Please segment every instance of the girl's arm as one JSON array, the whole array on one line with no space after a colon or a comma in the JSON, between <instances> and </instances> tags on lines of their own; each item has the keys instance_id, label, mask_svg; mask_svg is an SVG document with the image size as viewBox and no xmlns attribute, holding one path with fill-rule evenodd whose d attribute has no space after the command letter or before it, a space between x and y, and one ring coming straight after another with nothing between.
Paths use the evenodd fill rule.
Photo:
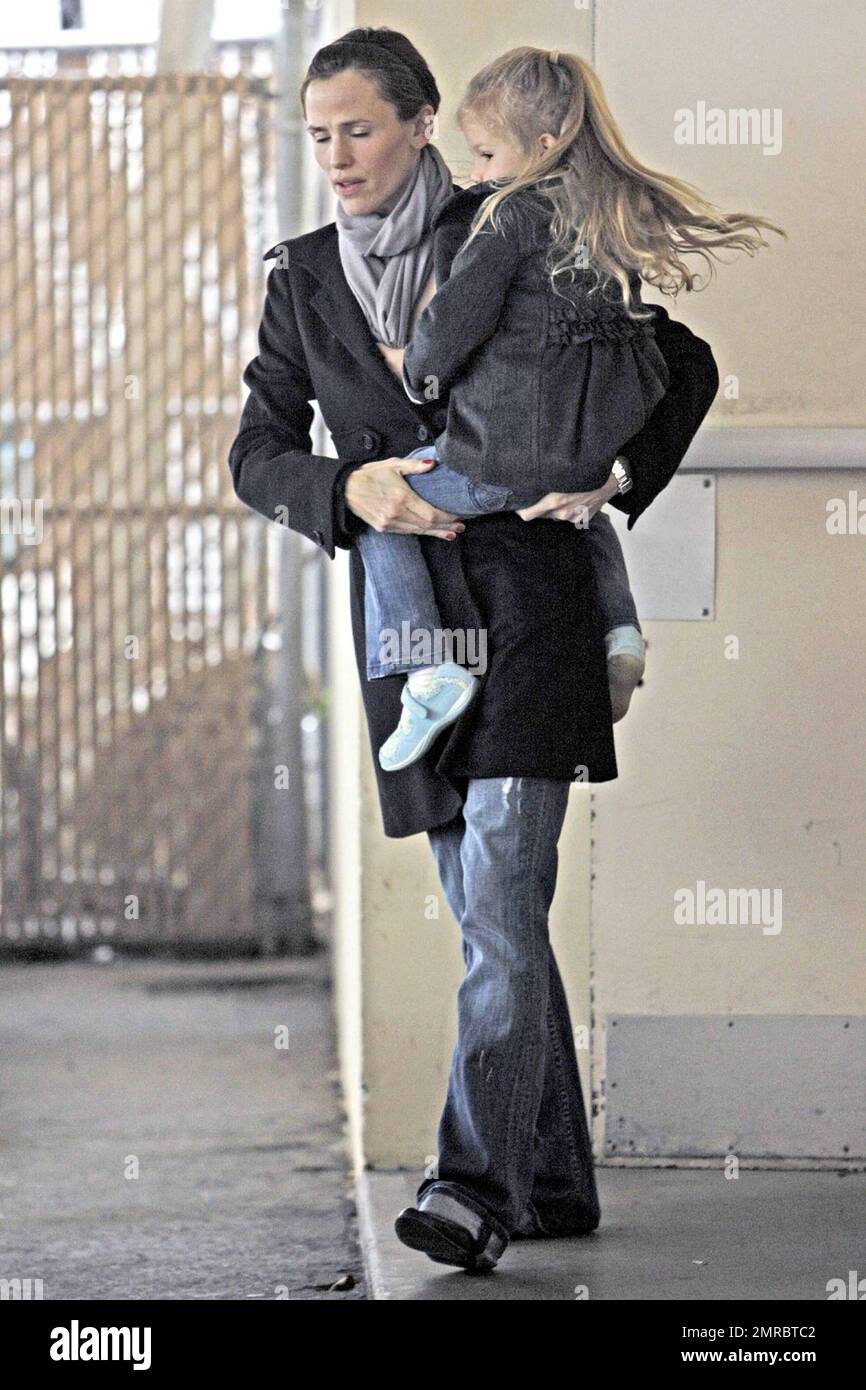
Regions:
<instances>
[{"instance_id":1,"label":"girl's arm","mask_svg":"<svg viewBox=\"0 0 866 1390\"><path fill-rule=\"evenodd\" d=\"M403 366L403 383L409 397L417 404L437 398L443 388L452 383L471 354L491 336L496 327L508 289L523 251L514 220L501 208L501 230L497 233L487 224L469 244L461 249L454 260L449 278L439 289L421 316L404 353Z\"/></svg>"},{"instance_id":2,"label":"girl's arm","mask_svg":"<svg viewBox=\"0 0 866 1390\"><path fill-rule=\"evenodd\" d=\"M402 373L404 354L404 349L391 347L377 340L376 345L389 368L399 381L402 381ZM431 272L413 311L412 319L410 325L410 334L414 332L417 321L436 291L436 282L435 273Z\"/></svg>"}]
</instances>

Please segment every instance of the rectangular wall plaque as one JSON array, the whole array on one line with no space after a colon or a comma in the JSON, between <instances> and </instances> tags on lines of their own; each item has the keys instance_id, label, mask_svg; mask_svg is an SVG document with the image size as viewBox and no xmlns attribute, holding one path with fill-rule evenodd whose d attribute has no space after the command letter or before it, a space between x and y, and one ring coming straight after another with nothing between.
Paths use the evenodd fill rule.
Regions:
<instances>
[{"instance_id":1,"label":"rectangular wall plaque","mask_svg":"<svg viewBox=\"0 0 866 1390\"><path fill-rule=\"evenodd\" d=\"M605 1153L611 1155L660 1156L709 1156L730 1153L752 1157L853 1158L866 1156L866 1019L857 1016L769 1015L609 1016L606 1023L606 1102Z\"/></svg>"},{"instance_id":2,"label":"rectangular wall plaque","mask_svg":"<svg viewBox=\"0 0 866 1390\"><path fill-rule=\"evenodd\" d=\"M629 533L626 515L612 506L604 509L618 531L640 620L711 620L715 615L715 593L716 482L713 474L676 474Z\"/></svg>"}]
</instances>

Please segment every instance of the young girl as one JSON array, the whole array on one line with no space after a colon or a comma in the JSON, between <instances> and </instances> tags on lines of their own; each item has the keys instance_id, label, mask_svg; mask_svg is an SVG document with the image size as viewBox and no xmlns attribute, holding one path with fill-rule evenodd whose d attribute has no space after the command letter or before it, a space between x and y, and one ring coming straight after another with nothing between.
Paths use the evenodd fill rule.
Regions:
<instances>
[{"instance_id":1,"label":"young girl","mask_svg":"<svg viewBox=\"0 0 866 1390\"><path fill-rule=\"evenodd\" d=\"M752 252L767 242L744 228L782 230L762 218L720 213L688 184L644 167L628 152L610 113L597 75L580 57L525 47L507 52L472 78L457 115L473 156L477 188L457 194L433 222L437 289L404 352L403 379L408 395L419 403L450 387L446 431L409 457L431 457L432 468L404 479L423 499L460 517L526 509L552 491L570 494L571 519L587 530L607 647L614 719L621 717L643 668L643 641L618 540L608 517L593 513L600 489L610 497L632 485L622 447L639 432L669 385L668 367L654 340L653 310L640 304L640 276L668 294L695 285L681 254L706 255L721 245ZM477 677L453 660L429 662L442 628L419 538L366 529L358 538L366 573L367 675L373 679L413 665L401 695L402 719L378 752L382 768L397 771L423 755L441 731L461 715L476 694ZM421 655L385 660L377 644L407 632L429 636ZM469 235L448 265L455 205L474 199L477 207Z\"/></svg>"}]
</instances>

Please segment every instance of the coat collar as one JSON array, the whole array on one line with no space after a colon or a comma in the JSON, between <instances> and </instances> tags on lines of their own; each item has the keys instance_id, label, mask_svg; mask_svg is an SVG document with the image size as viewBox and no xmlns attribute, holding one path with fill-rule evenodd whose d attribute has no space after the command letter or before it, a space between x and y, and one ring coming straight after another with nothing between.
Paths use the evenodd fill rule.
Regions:
<instances>
[{"instance_id":1,"label":"coat collar","mask_svg":"<svg viewBox=\"0 0 866 1390\"><path fill-rule=\"evenodd\" d=\"M498 188L493 182L485 181L463 189L456 186L454 196L441 206L435 215L431 225L433 230L448 222L458 221L470 224L484 199Z\"/></svg>"},{"instance_id":2,"label":"coat collar","mask_svg":"<svg viewBox=\"0 0 866 1390\"><path fill-rule=\"evenodd\" d=\"M379 351L363 313L345 277L339 255L336 224L332 223L304 235L277 243L264 254L263 260L275 259L281 251L284 264L290 266L301 265L319 281L318 287L308 301L331 333L342 343L369 378L412 411L413 403ZM437 226L443 213L459 203L462 195L473 190L462 190L454 184L455 198L450 199L438 212L431 226Z\"/></svg>"}]
</instances>

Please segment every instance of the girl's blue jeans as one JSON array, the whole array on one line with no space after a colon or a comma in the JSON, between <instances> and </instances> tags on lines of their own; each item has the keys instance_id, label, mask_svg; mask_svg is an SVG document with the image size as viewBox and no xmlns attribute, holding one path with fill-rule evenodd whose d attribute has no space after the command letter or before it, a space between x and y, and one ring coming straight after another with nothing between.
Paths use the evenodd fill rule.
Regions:
<instances>
[{"instance_id":1,"label":"girl's blue jeans","mask_svg":"<svg viewBox=\"0 0 866 1390\"><path fill-rule=\"evenodd\" d=\"M427 831L443 889L461 931L466 972L457 995L457 1034L445 1103L438 1129L437 1170L416 1189L418 1202L430 1190L444 1193L488 1221L505 1244L526 1214L551 1234L575 1234L594 1229L601 1219L592 1152L569 1009L549 936L548 915L556 884L559 840L569 797L568 781L530 777L469 779L463 808L451 822Z\"/></svg>"},{"instance_id":2,"label":"girl's blue jeans","mask_svg":"<svg viewBox=\"0 0 866 1390\"><path fill-rule=\"evenodd\" d=\"M365 567L365 618L367 679L373 679L411 671L414 667L437 664L449 654L429 656L441 647L435 636L443 631L429 572L417 535L380 532L366 526L356 539ZM521 494L503 486L472 482L440 461L427 472L405 475L405 481L422 499L461 518L524 508L539 500L539 493ZM601 510L591 520L587 529L604 633L624 624L640 628L620 542L610 518ZM407 649L404 643L399 658L382 655L386 641L392 652L398 648L400 635L406 631L414 635ZM438 457L434 444L426 444L408 454L408 458ZM416 644L414 634L429 633L429 641Z\"/></svg>"}]
</instances>

